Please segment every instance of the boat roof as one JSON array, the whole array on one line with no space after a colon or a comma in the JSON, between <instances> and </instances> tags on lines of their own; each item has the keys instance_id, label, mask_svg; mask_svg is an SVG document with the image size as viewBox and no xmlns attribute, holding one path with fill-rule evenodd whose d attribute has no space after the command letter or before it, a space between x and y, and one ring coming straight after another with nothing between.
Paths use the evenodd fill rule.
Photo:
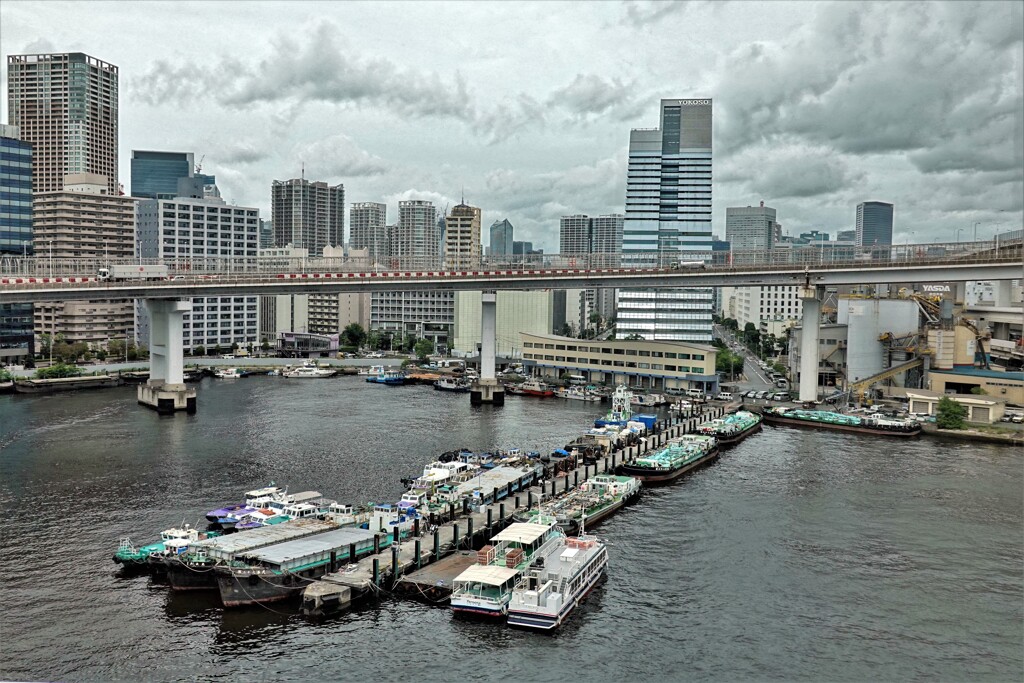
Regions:
<instances>
[{"instance_id":1,"label":"boat roof","mask_svg":"<svg viewBox=\"0 0 1024 683\"><path fill-rule=\"evenodd\" d=\"M254 497L267 495L280 492L282 489L276 486L270 486L246 492L246 497Z\"/></svg>"},{"instance_id":2,"label":"boat roof","mask_svg":"<svg viewBox=\"0 0 1024 683\"><path fill-rule=\"evenodd\" d=\"M193 548L206 550L211 557L228 558L238 553L264 546L289 540L301 536L313 534L337 528L337 524L316 519L301 519L278 525L266 526L240 533L226 535L200 541L194 544Z\"/></svg>"},{"instance_id":3,"label":"boat roof","mask_svg":"<svg viewBox=\"0 0 1024 683\"><path fill-rule=\"evenodd\" d=\"M498 534L491 538L491 542L502 541L517 542L523 544L531 544L541 538L550 530L550 526L546 525L531 523L514 523Z\"/></svg>"},{"instance_id":4,"label":"boat roof","mask_svg":"<svg viewBox=\"0 0 1024 683\"><path fill-rule=\"evenodd\" d=\"M455 578L455 581L470 581L500 586L505 583L510 579L518 575L518 570L505 567L478 564L470 566Z\"/></svg>"},{"instance_id":5,"label":"boat roof","mask_svg":"<svg viewBox=\"0 0 1024 683\"><path fill-rule=\"evenodd\" d=\"M288 494L289 502L294 503L299 503L322 498L323 496L320 492L314 491L305 491L294 494Z\"/></svg>"},{"instance_id":6,"label":"boat roof","mask_svg":"<svg viewBox=\"0 0 1024 683\"><path fill-rule=\"evenodd\" d=\"M244 554L246 558L252 558L266 563L279 565L295 560L299 560L348 546L355 543L372 541L376 534L367 530L351 527L347 527L317 534L260 548Z\"/></svg>"}]
</instances>

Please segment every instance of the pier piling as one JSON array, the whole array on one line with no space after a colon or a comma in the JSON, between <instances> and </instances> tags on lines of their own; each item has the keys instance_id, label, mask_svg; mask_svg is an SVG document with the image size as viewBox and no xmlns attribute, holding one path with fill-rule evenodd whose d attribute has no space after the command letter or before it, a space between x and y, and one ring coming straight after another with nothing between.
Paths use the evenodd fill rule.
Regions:
<instances>
[{"instance_id":1,"label":"pier piling","mask_svg":"<svg viewBox=\"0 0 1024 683\"><path fill-rule=\"evenodd\" d=\"M330 565L329 563L330 572L332 573L336 572L338 568L337 559L337 553L334 549L330 553Z\"/></svg>"},{"instance_id":2,"label":"pier piling","mask_svg":"<svg viewBox=\"0 0 1024 683\"><path fill-rule=\"evenodd\" d=\"M527 491L528 497L528 503L527 505L528 509L533 507L533 496L532 491Z\"/></svg>"},{"instance_id":3,"label":"pier piling","mask_svg":"<svg viewBox=\"0 0 1024 683\"><path fill-rule=\"evenodd\" d=\"M393 530L392 539L392 543L396 545L400 542L400 529L398 525L396 525Z\"/></svg>"},{"instance_id":4,"label":"pier piling","mask_svg":"<svg viewBox=\"0 0 1024 683\"><path fill-rule=\"evenodd\" d=\"M378 555L380 552L380 541L379 534L374 533L374 555Z\"/></svg>"},{"instance_id":5,"label":"pier piling","mask_svg":"<svg viewBox=\"0 0 1024 683\"><path fill-rule=\"evenodd\" d=\"M556 485L556 481L553 480L551 483L551 494L552 498L555 495L556 491L555 489Z\"/></svg>"},{"instance_id":6,"label":"pier piling","mask_svg":"<svg viewBox=\"0 0 1024 683\"><path fill-rule=\"evenodd\" d=\"M564 490L567 494L570 488L568 475L565 478L565 485Z\"/></svg>"},{"instance_id":7,"label":"pier piling","mask_svg":"<svg viewBox=\"0 0 1024 683\"><path fill-rule=\"evenodd\" d=\"M452 527L453 534L452 539L453 546L457 549L459 546L459 526L456 522Z\"/></svg>"},{"instance_id":8,"label":"pier piling","mask_svg":"<svg viewBox=\"0 0 1024 683\"><path fill-rule=\"evenodd\" d=\"M419 538L420 534L420 519L418 518L414 520L413 529L413 535Z\"/></svg>"},{"instance_id":9,"label":"pier piling","mask_svg":"<svg viewBox=\"0 0 1024 683\"><path fill-rule=\"evenodd\" d=\"M492 508L488 507L486 513L486 528L489 533L491 531L493 519L492 521L492 515L493 511Z\"/></svg>"},{"instance_id":10,"label":"pier piling","mask_svg":"<svg viewBox=\"0 0 1024 683\"><path fill-rule=\"evenodd\" d=\"M418 538L416 538L415 543L415 547L416 565L417 569L421 568L422 559L421 546L421 540Z\"/></svg>"},{"instance_id":11,"label":"pier piling","mask_svg":"<svg viewBox=\"0 0 1024 683\"><path fill-rule=\"evenodd\" d=\"M519 509L520 507L520 496L515 496L514 501L515 509Z\"/></svg>"},{"instance_id":12,"label":"pier piling","mask_svg":"<svg viewBox=\"0 0 1024 683\"><path fill-rule=\"evenodd\" d=\"M392 563L391 578L392 586L399 579L399 564L398 560L399 556L399 548L396 546L392 546L391 550L392 558Z\"/></svg>"},{"instance_id":13,"label":"pier piling","mask_svg":"<svg viewBox=\"0 0 1024 683\"><path fill-rule=\"evenodd\" d=\"M578 486L578 477L579 475L578 470L574 470L573 475L573 486L576 487Z\"/></svg>"},{"instance_id":14,"label":"pier piling","mask_svg":"<svg viewBox=\"0 0 1024 683\"><path fill-rule=\"evenodd\" d=\"M357 557L356 544L352 542L349 546L348 554L347 558L349 563L355 563Z\"/></svg>"},{"instance_id":15,"label":"pier piling","mask_svg":"<svg viewBox=\"0 0 1024 683\"><path fill-rule=\"evenodd\" d=\"M503 502L499 506L499 523L504 523L505 519L505 506ZM518 497L517 500L518 503Z\"/></svg>"},{"instance_id":16,"label":"pier piling","mask_svg":"<svg viewBox=\"0 0 1024 683\"><path fill-rule=\"evenodd\" d=\"M440 531L435 528L433 536L433 554L435 563L440 559Z\"/></svg>"},{"instance_id":17,"label":"pier piling","mask_svg":"<svg viewBox=\"0 0 1024 683\"><path fill-rule=\"evenodd\" d=\"M379 559L375 556L372 561L372 581L374 586L379 585Z\"/></svg>"},{"instance_id":18,"label":"pier piling","mask_svg":"<svg viewBox=\"0 0 1024 683\"><path fill-rule=\"evenodd\" d=\"M467 517L467 534L468 538L469 548L472 549L474 542L474 523L472 517Z\"/></svg>"}]
</instances>

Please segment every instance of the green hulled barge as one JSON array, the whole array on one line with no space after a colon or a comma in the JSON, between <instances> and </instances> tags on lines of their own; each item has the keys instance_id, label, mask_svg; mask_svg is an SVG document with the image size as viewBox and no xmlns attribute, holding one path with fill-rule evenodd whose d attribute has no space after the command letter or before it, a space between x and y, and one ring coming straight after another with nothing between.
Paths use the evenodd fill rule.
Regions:
<instances>
[{"instance_id":1,"label":"green hulled barge","mask_svg":"<svg viewBox=\"0 0 1024 683\"><path fill-rule=\"evenodd\" d=\"M919 436L923 427L917 421L882 417L863 417L832 412L778 407L766 407L763 411L763 418L768 424L820 428L893 437L909 438Z\"/></svg>"},{"instance_id":2,"label":"green hulled barge","mask_svg":"<svg viewBox=\"0 0 1024 683\"><path fill-rule=\"evenodd\" d=\"M701 434L715 437L720 447L737 444L748 436L760 430L762 426L762 417L755 413L744 410L740 410L734 413L699 424L696 431Z\"/></svg>"},{"instance_id":3,"label":"green hulled barge","mask_svg":"<svg viewBox=\"0 0 1024 683\"><path fill-rule=\"evenodd\" d=\"M631 464L625 464L618 469L620 474L637 478L645 484L654 485L670 483L689 471L711 462L718 457L719 451L717 440L714 436L700 435L685 435L674 440L653 454L638 459Z\"/></svg>"}]
</instances>

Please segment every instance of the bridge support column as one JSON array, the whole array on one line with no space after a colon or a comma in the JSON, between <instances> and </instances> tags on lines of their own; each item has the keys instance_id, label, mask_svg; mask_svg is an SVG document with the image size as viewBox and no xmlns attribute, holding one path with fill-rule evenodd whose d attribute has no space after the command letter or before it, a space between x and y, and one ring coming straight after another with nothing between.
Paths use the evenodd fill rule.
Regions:
<instances>
[{"instance_id":1,"label":"bridge support column","mask_svg":"<svg viewBox=\"0 0 1024 683\"><path fill-rule=\"evenodd\" d=\"M185 386L183 378L183 314L192 310L191 300L165 299L145 299L144 303L150 317L150 378L147 383L138 387L137 397L140 404L153 408L162 414L171 414L182 409L193 414L196 410L196 390Z\"/></svg>"},{"instance_id":2,"label":"bridge support column","mask_svg":"<svg viewBox=\"0 0 1024 683\"><path fill-rule=\"evenodd\" d=\"M821 314L821 302L823 295L821 288L810 286L800 288L799 296L802 301L802 321L800 351L800 365L799 400L803 402L816 402L818 398L819 330Z\"/></svg>"},{"instance_id":3,"label":"bridge support column","mask_svg":"<svg viewBox=\"0 0 1024 683\"><path fill-rule=\"evenodd\" d=\"M480 379L471 386L470 399L472 405L479 405L485 403L496 405L503 405L504 399L504 391L502 385L497 381L495 370L496 342L496 291L484 291L482 295L481 330L480 371Z\"/></svg>"}]
</instances>

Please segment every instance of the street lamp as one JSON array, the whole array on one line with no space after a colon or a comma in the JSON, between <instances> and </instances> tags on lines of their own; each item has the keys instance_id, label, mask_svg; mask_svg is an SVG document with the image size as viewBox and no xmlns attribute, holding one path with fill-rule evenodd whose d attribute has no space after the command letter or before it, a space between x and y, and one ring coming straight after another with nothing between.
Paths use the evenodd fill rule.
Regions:
<instances>
[{"instance_id":1,"label":"street lamp","mask_svg":"<svg viewBox=\"0 0 1024 683\"><path fill-rule=\"evenodd\" d=\"M956 233L956 241L958 245L960 241L960 232L964 229L962 228L957 228Z\"/></svg>"},{"instance_id":2,"label":"street lamp","mask_svg":"<svg viewBox=\"0 0 1024 683\"><path fill-rule=\"evenodd\" d=\"M974 223L974 242L977 242L977 228L980 223L980 221Z\"/></svg>"}]
</instances>

